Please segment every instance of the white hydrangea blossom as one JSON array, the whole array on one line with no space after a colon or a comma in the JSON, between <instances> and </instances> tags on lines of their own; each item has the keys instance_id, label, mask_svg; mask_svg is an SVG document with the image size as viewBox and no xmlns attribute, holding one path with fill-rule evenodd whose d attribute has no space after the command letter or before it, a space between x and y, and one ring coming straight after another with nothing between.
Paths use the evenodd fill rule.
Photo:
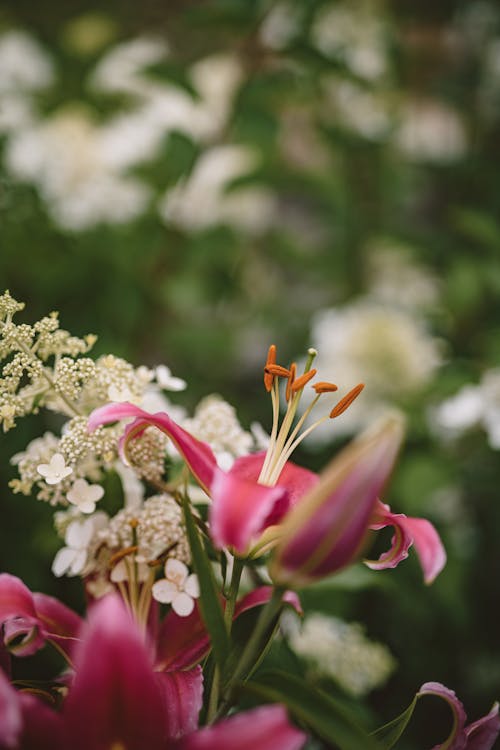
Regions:
<instances>
[{"instance_id":1,"label":"white hydrangea blossom","mask_svg":"<svg viewBox=\"0 0 500 750\"><path fill-rule=\"evenodd\" d=\"M194 610L194 599L198 598L200 594L198 579L196 574L190 574L186 565L181 561L174 559L168 559L165 564L164 568L165 578L160 579L153 584L152 591L153 598L162 603L171 604L173 611L181 617L188 616Z\"/></svg>"},{"instance_id":2,"label":"white hydrangea blossom","mask_svg":"<svg viewBox=\"0 0 500 750\"><path fill-rule=\"evenodd\" d=\"M234 462L237 457L246 455L252 451L254 444L254 436L242 428L237 417L236 410L219 396L214 394L203 399L198 405L192 418L183 420L183 427L197 438L208 443L214 452L219 465L223 469L228 470Z\"/></svg>"},{"instance_id":3,"label":"white hydrangea blossom","mask_svg":"<svg viewBox=\"0 0 500 750\"><path fill-rule=\"evenodd\" d=\"M52 571L56 577L60 577L66 574L71 576L88 574L95 566L95 559L94 554L96 546L96 532L107 523L107 515L99 511L84 520L75 519L67 525L64 536L65 546L58 551L52 565Z\"/></svg>"},{"instance_id":4,"label":"white hydrangea blossom","mask_svg":"<svg viewBox=\"0 0 500 750\"><path fill-rule=\"evenodd\" d=\"M37 466L37 471L43 478L46 483L50 485L55 485L60 483L64 479L74 472L73 471L72 467L66 466L64 456L58 452L53 455L48 463L41 464Z\"/></svg>"},{"instance_id":5,"label":"white hydrangea blossom","mask_svg":"<svg viewBox=\"0 0 500 750\"><path fill-rule=\"evenodd\" d=\"M52 61L37 41L25 31L19 30L12 30L0 35L0 69L2 73L0 80L0 97L6 92L31 92L46 88L52 84L54 79L54 73Z\"/></svg>"},{"instance_id":6,"label":"white hydrangea blossom","mask_svg":"<svg viewBox=\"0 0 500 750\"><path fill-rule=\"evenodd\" d=\"M468 149L467 136L464 123L457 111L437 100L420 99L407 101L402 107L399 114L399 123L394 137L394 141L398 149L411 159L418 161L426 161L440 163L449 163L463 158Z\"/></svg>"},{"instance_id":7,"label":"white hydrangea blossom","mask_svg":"<svg viewBox=\"0 0 500 750\"><path fill-rule=\"evenodd\" d=\"M89 484L84 478L78 478L74 483L69 491L66 495L67 500L78 508L82 513L89 514L95 512L96 503L104 496L104 490L102 486L95 484Z\"/></svg>"},{"instance_id":8,"label":"white hydrangea blossom","mask_svg":"<svg viewBox=\"0 0 500 750\"><path fill-rule=\"evenodd\" d=\"M314 45L325 55L342 62L355 74L370 81L378 80L388 72L388 59L385 36L386 30L383 22L367 2L341 2L322 6L316 16L311 31L311 38Z\"/></svg>"},{"instance_id":9,"label":"white hydrangea blossom","mask_svg":"<svg viewBox=\"0 0 500 750\"><path fill-rule=\"evenodd\" d=\"M385 645L369 640L365 635L363 627L356 623L347 623L337 618L315 613L306 617L301 628L293 628L290 637L290 645L297 654L306 659L317 672L331 677L347 692L356 697L364 696L372 690L384 684L396 667L395 660Z\"/></svg>"},{"instance_id":10,"label":"white hydrangea blossom","mask_svg":"<svg viewBox=\"0 0 500 750\"><path fill-rule=\"evenodd\" d=\"M220 223L225 223L253 233L262 231L268 228L272 220L275 208L273 195L268 189L251 186L229 188L231 182L250 173L255 166L256 155L247 147L236 145L223 145L211 147L202 153L189 177L167 191L159 206L160 215L167 222L181 227L187 231L198 231Z\"/></svg>"},{"instance_id":11,"label":"white hydrangea blossom","mask_svg":"<svg viewBox=\"0 0 500 750\"><path fill-rule=\"evenodd\" d=\"M490 447L495 450L500 450L500 368L486 371L478 385L465 385L457 393L431 409L428 414L428 419L431 429L440 437L445 440L458 438L465 432L475 426L481 426L486 432Z\"/></svg>"},{"instance_id":12,"label":"white hydrangea blossom","mask_svg":"<svg viewBox=\"0 0 500 750\"><path fill-rule=\"evenodd\" d=\"M342 307L323 310L312 321L312 344L319 352L315 365L326 380L339 384L339 397L359 382L364 382L366 386L362 394L334 425L327 423L318 427L310 436L309 443L331 439L332 434L349 434L369 424L394 405L394 400L417 391L428 383L442 362L441 342L430 335L421 321L406 311L365 299Z\"/></svg>"}]
</instances>

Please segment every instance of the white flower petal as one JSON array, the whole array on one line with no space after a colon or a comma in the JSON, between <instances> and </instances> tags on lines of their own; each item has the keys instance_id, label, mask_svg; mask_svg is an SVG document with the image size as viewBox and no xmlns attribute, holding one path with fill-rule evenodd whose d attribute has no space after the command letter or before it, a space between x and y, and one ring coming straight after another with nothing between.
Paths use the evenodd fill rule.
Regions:
<instances>
[{"instance_id":1,"label":"white flower petal","mask_svg":"<svg viewBox=\"0 0 500 750\"><path fill-rule=\"evenodd\" d=\"M190 597L197 598L200 596L199 582L196 574L192 574L188 576L188 577L184 585L184 590Z\"/></svg>"},{"instance_id":2,"label":"white flower petal","mask_svg":"<svg viewBox=\"0 0 500 750\"><path fill-rule=\"evenodd\" d=\"M188 616L193 611L194 607L194 601L188 594L181 592L173 599L172 604L172 608L176 614L182 617Z\"/></svg>"},{"instance_id":3,"label":"white flower petal","mask_svg":"<svg viewBox=\"0 0 500 750\"><path fill-rule=\"evenodd\" d=\"M62 547L57 553L52 563L51 570L56 577L61 577L68 571L72 564L75 557L75 551L67 547Z\"/></svg>"},{"instance_id":4,"label":"white flower petal","mask_svg":"<svg viewBox=\"0 0 500 750\"><path fill-rule=\"evenodd\" d=\"M93 513L96 507L96 503L92 500L82 500L77 504L79 509L82 513L89 514Z\"/></svg>"},{"instance_id":5,"label":"white flower petal","mask_svg":"<svg viewBox=\"0 0 500 750\"><path fill-rule=\"evenodd\" d=\"M79 575L83 570L85 566L87 559L87 551L84 549L74 551L74 558L69 570L69 575Z\"/></svg>"},{"instance_id":6,"label":"white flower petal","mask_svg":"<svg viewBox=\"0 0 500 750\"><path fill-rule=\"evenodd\" d=\"M189 573L187 566L182 562L174 558L170 558L166 561L165 568L165 576L168 580L173 582L177 586L178 590L182 590Z\"/></svg>"},{"instance_id":7,"label":"white flower petal","mask_svg":"<svg viewBox=\"0 0 500 750\"><path fill-rule=\"evenodd\" d=\"M162 603L171 603L179 593L178 588L171 582L164 579L160 579L153 584L152 591L152 595L155 600Z\"/></svg>"}]
</instances>

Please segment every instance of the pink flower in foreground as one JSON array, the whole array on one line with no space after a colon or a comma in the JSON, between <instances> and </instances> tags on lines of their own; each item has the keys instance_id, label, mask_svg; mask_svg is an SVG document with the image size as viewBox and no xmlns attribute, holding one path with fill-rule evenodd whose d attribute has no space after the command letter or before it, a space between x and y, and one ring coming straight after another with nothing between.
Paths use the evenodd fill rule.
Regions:
<instances>
[{"instance_id":1,"label":"pink flower in foreground","mask_svg":"<svg viewBox=\"0 0 500 750\"><path fill-rule=\"evenodd\" d=\"M445 742L435 746L432 750L491 750L500 732L499 704L495 703L487 715L466 726L465 725L467 717L463 705L454 692L438 682L428 682L421 686L418 696L427 695L434 695L444 698L448 703L453 713L453 726L452 733Z\"/></svg>"},{"instance_id":2,"label":"pink flower in foreground","mask_svg":"<svg viewBox=\"0 0 500 750\"><path fill-rule=\"evenodd\" d=\"M336 390L336 385L322 382L313 385L317 396L294 427L294 419L303 389L316 371L310 370L295 379L295 364L288 370L275 364L275 350L271 347L265 374L266 388L271 391L274 418L269 451L239 458L228 473L221 470L209 445L197 439L175 422L165 413L150 414L129 403L110 404L94 411L89 418L89 429L93 430L102 425L128 418L135 419L125 429L121 442L121 455L127 461L127 444L150 426L158 428L173 441L198 483L212 498L209 514L210 533L216 546L232 548L237 554L248 555L256 543L261 551L275 542L280 532L275 529L296 506L314 507L318 501L308 498L321 496L325 519L337 526L329 531L336 543L347 545L350 554L337 552L339 559L344 554L346 564L358 550L366 529L394 525L395 531L391 550L370 565L379 569L393 567L407 556L409 546L414 543L420 557L426 582L430 582L445 564L445 554L438 535L429 523L420 519L407 519L403 525L404 516L392 514L388 508L377 501L376 494L381 488L392 463L385 467L382 480L378 481L376 467L367 454L361 459L359 470L352 465L352 477L342 489L333 487L329 468L320 476L291 462L289 458L296 446L316 425L311 425L300 434L300 430L312 408L321 396ZM287 378L287 410L282 425L278 430L279 398L277 379L280 375ZM362 391L361 383L350 391L323 420L340 416ZM366 477L360 482L368 491L364 494L361 487L351 495L347 488L362 476ZM362 531L354 533L354 526L364 525ZM374 467L373 477L368 477L370 464ZM371 450L377 456L377 446L373 443ZM324 503L333 491L336 496Z\"/></svg>"},{"instance_id":3,"label":"pink flower in foreground","mask_svg":"<svg viewBox=\"0 0 500 750\"><path fill-rule=\"evenodd\" d=\"M0 746L20 750L107 750L117 747L134 750L217 750L256 747L263 750L298 750L304 743L305 735L289 723L285 710L279 706L266 706L236 716L205 729L196 729L202 701L202 676L200 667L184 672L162 673L154 671L150 652L141 633L118 597L110 594L94 605L80 643L75 651L75 675L61 712L55 713L35 697L17 693L9 684L5 676L0 672Z\"/></svg>"}]
</instances>

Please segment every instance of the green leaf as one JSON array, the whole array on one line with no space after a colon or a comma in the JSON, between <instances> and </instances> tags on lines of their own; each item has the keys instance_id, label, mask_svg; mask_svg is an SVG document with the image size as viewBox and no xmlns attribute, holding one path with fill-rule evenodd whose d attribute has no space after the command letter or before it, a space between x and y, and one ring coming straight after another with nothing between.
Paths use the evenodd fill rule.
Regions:
<instances>
[{"instance_id":1,"label":"green leaf","mask_svg":"<svg viewBox=\"0 0 500 750\"><path fill-rule=\"evenodd\" d=\"M264 673L245 685L244 690L249 691L269 701L280 702L287 706L293 716L328 743L333 743L341 750L382 750L382 746L362 728L358 726L356 719L346 707L322 691L306 683L296 676L276 670Z\"/></svg>"},{"instance_id":2,"label":"green leaf","mask_svg":"<svg viewBox=\"0 0 500 750\"><path fill-rule=\"evenodd\" d=\"M376 730L371 735L376 738L384 750L389 750L394 747L404 731L413 713L417 700L417 695L415 697L410 705L402 714Z\"/></svg>"},{"instance_id":3,"label":"green leaf","mask_svg":"<svg viewBox=\"0 0 500 750\"><path fill-rule=\"evenodd\" d=\"M201 614L210 636L214 657L217 663L222 669L229 652L229 641L220 600L220 596L210 560L202 543L194 521L187 497L183 497L183 508L186 526L186 530L190 546L194 569L198 577L200 589L200 597L199 602Z\"/></svg>"}]
</instances>

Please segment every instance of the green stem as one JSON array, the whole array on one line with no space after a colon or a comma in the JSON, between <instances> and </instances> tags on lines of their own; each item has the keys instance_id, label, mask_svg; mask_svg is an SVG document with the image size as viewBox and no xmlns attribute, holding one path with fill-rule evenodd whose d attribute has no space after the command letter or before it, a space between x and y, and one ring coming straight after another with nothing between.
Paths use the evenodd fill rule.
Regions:
<instances>
[{"instance_id":1,"label":"green stem","mask_svg":"<svg viewBox=\"0 0 500 750\"><path fill-rule=\"evenodd\" d=\"M279 613L283 603L282 601L285 589L281 587L276 587L273 591L271 598L264 607L256 624L255 628L242 653L241 656L226 685L223 694L223 699L215 718L218 718L224 714L231 704L231 696L235 683L247 676L258 657L261 650L262 641L266 633Z\"/></svg>"},{"instance_id":2,"label":"green stem","mask_svg":"<svg viewBox=\"0 0 500 750\"><path fill-rule=\"evenodd\" d=\"M241 577L243 570L243 563L241 559L235 556L234 560L231 578L224 615L224 619L228 635L231 633L232 625L236 602L238 594Z\"/></svg>"}]
</instances>

